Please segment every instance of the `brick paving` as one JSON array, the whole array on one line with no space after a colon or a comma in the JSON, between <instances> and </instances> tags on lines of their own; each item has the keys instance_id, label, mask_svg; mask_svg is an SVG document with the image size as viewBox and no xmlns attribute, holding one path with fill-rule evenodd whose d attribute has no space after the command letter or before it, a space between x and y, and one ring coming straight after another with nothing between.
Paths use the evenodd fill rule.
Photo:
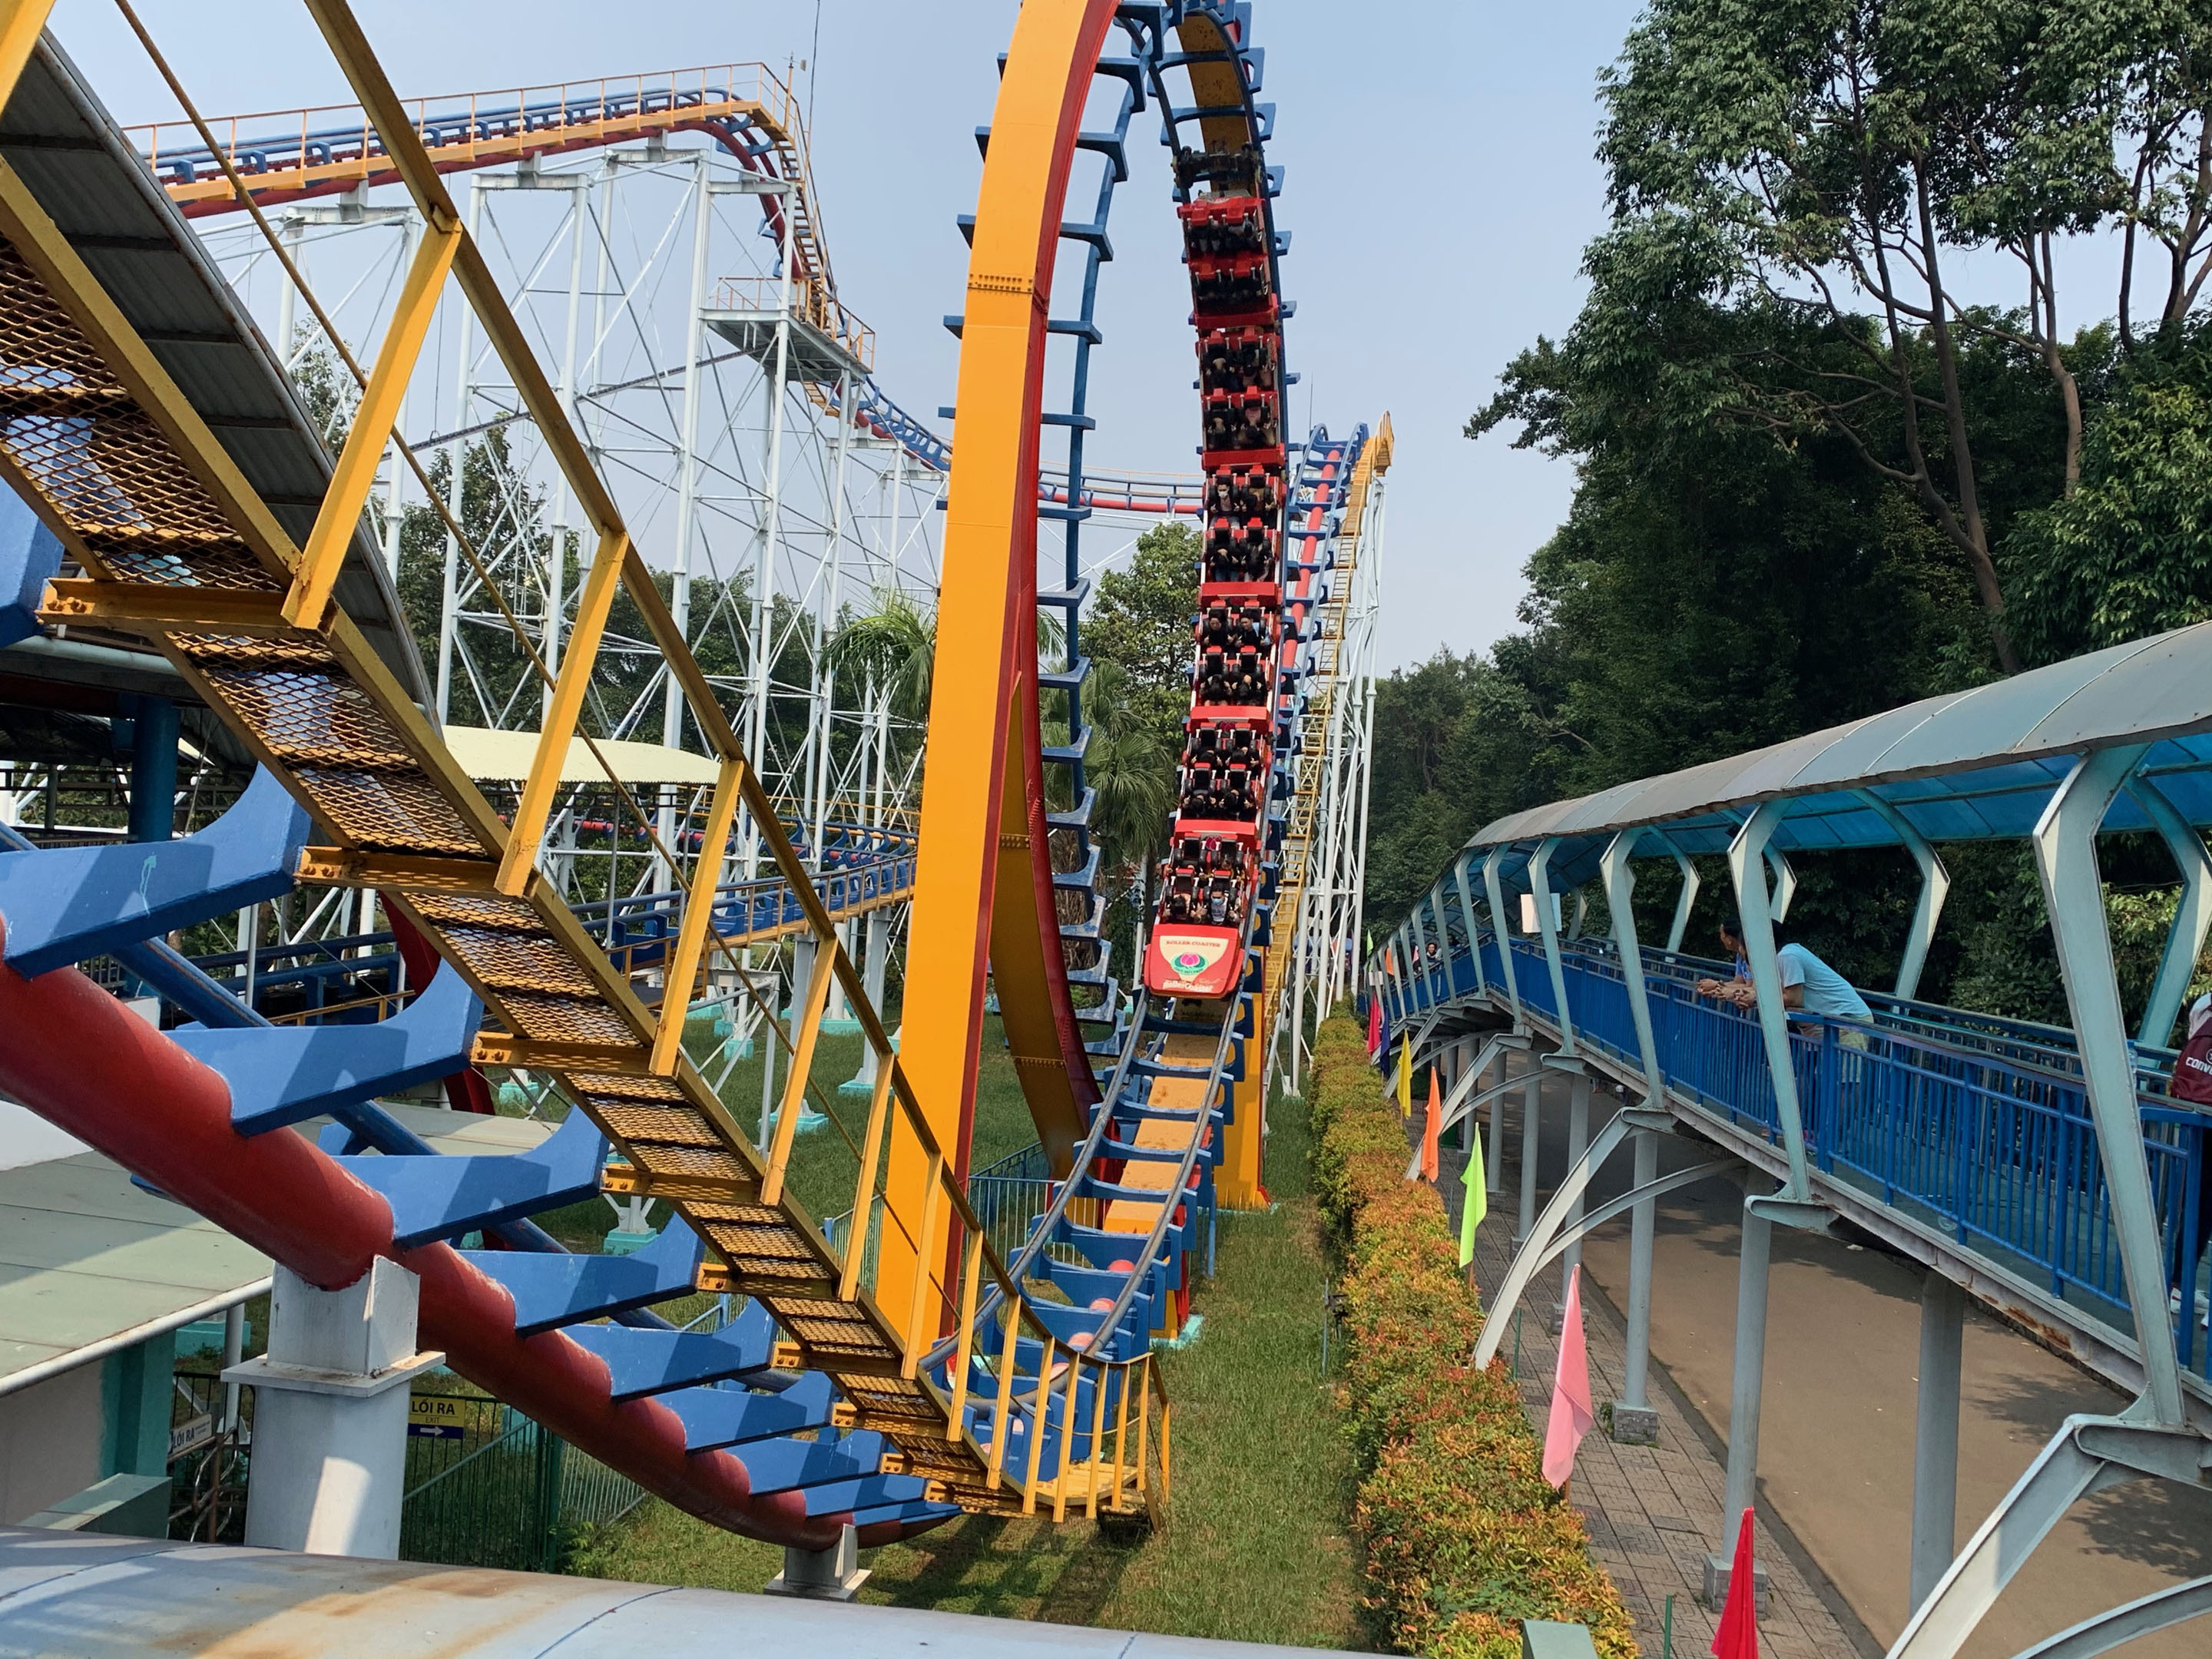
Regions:
<instances>
[{"instance_id":1,"label":"brick paving","mask_svg":"<svg viewBox=\"0 0 2212 1659\"><path fill-rule=\"evenodd\" d=\"M1636 1638L1646 1659L1662 1659L1667 1599L1673 1597L1672 1654L1679 1659L1702 1659L1709 1653L1719 1611L1701 1603L1705 1556L1723 1538L1724 1464L1705 1434L1687 1419L1682 1399L1654 1359L1650 1395L1659 1419L1659 1442L1650 1447L1615 1444L1600 1429L1583 1442L1569 1495L1588 1523L1594 1558L1613 1580L1635 1623ZM1881 1651L1859 1630L1848 1630L1800 1565L1806 1559L1793 1538L1785 1548L1763 1503L1754 1521L1754 1550L1771 1587L1771 1601L1759 1621L1761 1659L1865 1659ZM1553 1332L1562 1289L1556 1267L1540 1274L1523 1297L1517 1355L1520 1389L1532 1423L1540 1436L1546 1425L1559 1341ZM1507 1166L1477 1237L1475 1270L1486 1304L1510 1267L1518 1188L1518 1098L1509 1106ZM1585 1276L1582 1304L1594 1401L1600 1406L1621 1396L1626 1332L1620 1314ZM1441 1158L1439 1183L1455 1233L1464 1158L1445 1149ZM1515 1345L1510 1337L1499 1352L1510 1358Z\"/></svg>"}]
</instances>

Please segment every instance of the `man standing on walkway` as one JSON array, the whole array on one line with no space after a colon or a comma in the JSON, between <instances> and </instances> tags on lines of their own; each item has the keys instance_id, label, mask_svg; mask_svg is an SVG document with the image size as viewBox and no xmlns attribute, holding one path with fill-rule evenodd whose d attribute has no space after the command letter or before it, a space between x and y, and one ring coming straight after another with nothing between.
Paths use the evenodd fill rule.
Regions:
<instances>
[{"instance_id":1,"label":"man standing on walkway","mask_svg":"<svg viewBox=\"0 0 2212 1659\"><path fill-rule=\"evenodd\" d=\"M1778 946L1777 958L1784 1006L1792 1012L1837 1020L1858 1028L1870 1027L1874 1018L1869 1006L1848 981L1802 944L1792 941ZM1741 921L1731 915L1720 924L1720 941L1737 965L1732 981L1701 980L1696 988L1698 993L1749 1010L1755 1002ZM1869 1045L1866 1029L1841 1030L1838 1040L1844 1046L1863 1050Z\"/></svg>"}]
</instances>

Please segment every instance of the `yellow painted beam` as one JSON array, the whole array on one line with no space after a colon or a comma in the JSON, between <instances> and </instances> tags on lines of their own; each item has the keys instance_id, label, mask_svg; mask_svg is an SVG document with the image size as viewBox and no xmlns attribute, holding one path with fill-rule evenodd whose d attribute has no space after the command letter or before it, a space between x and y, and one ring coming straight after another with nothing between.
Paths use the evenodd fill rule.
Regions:
<instances>
[{"instance_id":1,"label":"yellow painted beam","mask_svg":"<svg viewBox=\"0 0 2212 1659\"><path fill-rule=\"evenodd\" d=\"M419 243L361 401L301 560L285 613L295 624L310 629L319 626L343 564L424 342L461 238L459 228L431 228Z\"/></svg>"},{"instance_id":2,"label":"yellow painted beam","mask_svg":"<svg viewBox=\"0 0 2212 1659\"><path fill-rule=\"evenodd\" d=\"M53 8L54 0L0 0L0 108L11 97Z\"/></svg>"},{"instance_id":3,"label":"yellow painted beam","mask_svg":"<svg viewBox=\"0 0 2212 1659\"><path fill-rule=\"evenodd\" d=\"M548 817L593 672L610 607L629 550L628 537L618 528L603 537L579 597L576 617L544 723L532 769L520 797L501 866L497 885L502 893L520 894L527 884L544 837Z\"/></svg>"},{"instance_id":4,"label":"yellow painted beam","mask_svg":"<svg viewBox=\"0 0 2212 1659\"><path fill-rule=\"evenodd\" d=\"M702 962L725 858L725 850L742 790L744 761L723 760L705 826L674 948L667 962L653 1050L654 1070L672 1073L680 1054L691 994ZM826 963L821 977L827 982Z\"/></svg>"},{"instance_id":5,"label":"yellow painted beam","mask_svg":"<svg viewBox=\"0 0 2212 1659\"><path fill-rule=\"evenodd\" d=\"M1015 684L1017 643L1033 635L1038 444L1048 301L1069 167L1092 74L1115 9L1113 0L1025 0L1018 15L993 117L994 140L983 170L966 289L963 325L932 685L930 765L927 768L908 969L902 1067L939 1142L956 1150L955 1171L964 1176L999 872L1007 746L1022 739L1007 730ZM921 1241L918 1253L887 1237L881 1258L879 1297L894 1307L920 1271L917 1254L943 1273L938 1240ZM904 1214L916 1212L924 1163L909 1136L895 1130L888 1192ZM1019 617L1024 602L1033 607L1026 629Z\"/></svg>"}]
</instances>

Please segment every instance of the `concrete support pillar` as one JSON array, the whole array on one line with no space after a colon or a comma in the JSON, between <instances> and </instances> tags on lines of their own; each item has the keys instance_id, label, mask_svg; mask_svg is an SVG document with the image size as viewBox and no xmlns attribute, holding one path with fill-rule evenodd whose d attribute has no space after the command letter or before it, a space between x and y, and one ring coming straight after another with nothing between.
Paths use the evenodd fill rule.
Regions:
<instances>
[{"instance_id":1,"label":"concrete support pillar","mask_svg":"<svg viewBox=\"0 0 2212 1659\"><path fill-rule=\"evenodd\" d=\"M1724 1604L1728 1591L1734 1543L1743 1511L1754 1506L1772 1223L1767 1217L1746 1207L1741 1218L1739 1284L1725 1493L1720 1553L1707 1553L1703 1586L1708 1606L1717 1609ZM1759 1570L1754 1587L1757 1607L1764 1611L1771 1594L1765 1571Z\"/></svg>"},{"instance_id":2,"label":"concrete support pillar","mask_svg":"<svg viewBox=\"0 0 2212 1659\"><path fill-rule=\"evenodd\" d=\"M1965 1293L1955 1283L1931 1268L1924 1277L1922 1294L1910 1569L1911 1607L1917 1610L1941 1581L1954 1554Z\"/></svg>"},{"instance_id":3,"label":"concrete support pillar","mask_svg":"<svg viewBox=\"0 0 2212 1659\"><path fill-rule=\"evenodd\" d=\"M1632 1207L1629 1291L1623 1397L1613 1405L1611 1434L1616 1443L1655 1445L1657 1438L1657 1415L1648 1401L1649 1353L1656 1227L1656 1198L1646 1198ZM1642 1188L1656 1180L1658 1174L1658 1136L1644 1130L1635 1134L1633 1186Z\"/></svg>"},{"instance_id":4,"label":"concrete support pillar","mask_svg":"<svg viewBox=\"0 0 2212 1659\"><path fill-rule=\"evenodd\" d=\"M1519 1214L1514 1243L1516 1251L1534 1231L1537 1212L1537 1190L1542 1066L1540 1058L1531 1050L1527 1054L1524 1077Z\"/></svg>"},{"instance_id":5,"label":"concrete support pillar","mask_svg":"<svg viewBox=\"0 0 2212 1659\"><path fill-rule=\"evenodd\" d=\"M398 1552L410 1381L443 1357L416 1351L418 1285L414 1274L381 1257L361 1279L340 1291L321 1291L280 1265L275 1267L268 1353L225 1370L223 1380L255 1388L255 1419L246 1534L247 1545L314 1553L392 1559Z\"/></svg>"},{"instance_id":6,"label":"concrete support pillar","mask_svg":"<svg viewBox=\"0 0 2212 1659\"><path fill-rule=\"evenodd\" d=\"M871 1574L857 1566L857 1534L854 1526L843 1527L837 1545L817 1552L787 1546L783 1571L768 1583L763 1590L769 1595L843 1602L855 1601L858 1590Z\"/></svg>"}]
</instances>

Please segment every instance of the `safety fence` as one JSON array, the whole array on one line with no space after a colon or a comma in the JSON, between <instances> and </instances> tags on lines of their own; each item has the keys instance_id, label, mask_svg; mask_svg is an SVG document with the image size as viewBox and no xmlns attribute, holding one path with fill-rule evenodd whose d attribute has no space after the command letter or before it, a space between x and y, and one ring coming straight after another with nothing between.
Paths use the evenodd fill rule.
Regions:
<instances>
[{"instance_id":1,"label":"safety fence","mask_svg":"<svg viewBox=\"0 0 2212 1659\"><path fill-rule=\"evenodd\" d=\"M2124 1332L2132 1321L2096 1133L2069 1033L1922 1004L1897 1007L1875 998L1875 1028L1793 1013L1789 1042L1808 1160L1820 1171ZM1698 969L1726 975L1728 968L1647 951L1645 977L1655 1052L1668 1092L1772 1143L1783 1138L1776 1095L1756 1015L1695 994ZM2162 1068L2158 1050L2139 1049L2142 1128L2170 1284L2176 1291L2177 1336L2183 1365L2212 1377L2203 1316L2212 1302L2203 1251L2212 1224L2211 1117L2174 1105L2150 1080ZM1571 943L1559 957L1577 1042L1638 1072L1643 1068L1626 982L1615 952ZM1558 1030L1557 994L1540 948L1513 942L1515 985L1526 1008ZM1482 940L1484 982L1503 1000L1504 966L1494 936ZM1455 956L1447 975L1453 995L1477 988L1472 960Z\"/></svg>"}]
</instances>

